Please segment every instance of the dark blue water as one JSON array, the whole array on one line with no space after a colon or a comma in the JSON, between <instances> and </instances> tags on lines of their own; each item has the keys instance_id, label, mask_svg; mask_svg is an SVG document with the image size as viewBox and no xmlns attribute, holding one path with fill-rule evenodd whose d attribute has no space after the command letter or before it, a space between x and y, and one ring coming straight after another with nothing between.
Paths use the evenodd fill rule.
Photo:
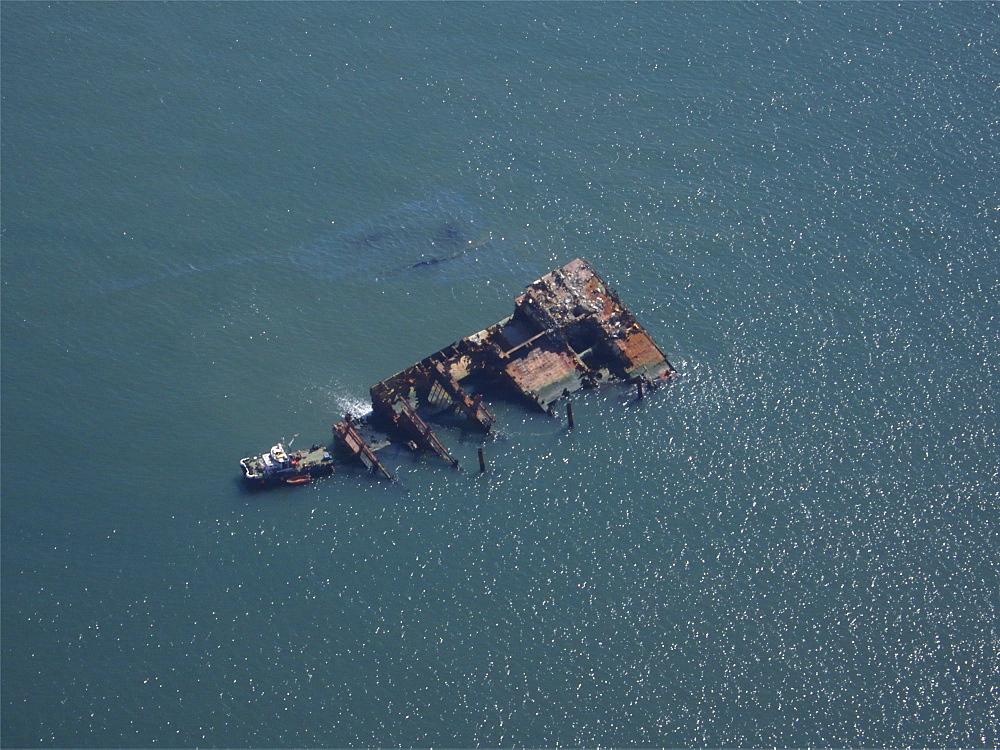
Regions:
<instances>
[{"instance_id":1,"label":"dark blue water","mask_svg":"<svg viewBox=\"0 0 1000 750\"><path fill-rule=\"evenodd\" d=\"M995 746L1000 740L1000 453L996 387L1000 353L997 154L1000 27L996 4L620 4L6 3L2 7L2 741L5 746ZM506 401L492 403L502 429L485 444L491 471L474 474L479 437L445 426L439 434L469 470L457 473L428 459L394 457L395 486L349 471L308 487L247 495L238 485L238 459L283 437L322 442L343 411L363 409L369 385L507 314L523 284L578 255L589 258L657 339L683 376L640 403L619 387L573 397L577 428Z\"/></svg>"}]
</instances>

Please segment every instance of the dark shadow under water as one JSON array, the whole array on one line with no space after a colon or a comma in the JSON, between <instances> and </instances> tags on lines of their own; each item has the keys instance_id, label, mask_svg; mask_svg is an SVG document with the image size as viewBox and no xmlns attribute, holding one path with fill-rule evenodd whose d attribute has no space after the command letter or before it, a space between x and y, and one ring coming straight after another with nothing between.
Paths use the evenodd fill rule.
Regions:
<instances>
[{"instance_id":1,"label":"dark shadow under water","mask_svg":"<svg viewBox=\"0 0 1000 750\"><path fill-rule=\"evenodd\" d=\"M170 261L160 263L152 273L134 278L115 278L112 273L100 279L99 292L105 294L155 287L177 280L216 273L242 266L255 269L262 274L290 267L306 275L326 281L368 278L375 281L413 272L425 278L441 277L447 280L470 280L500 276L513 271L520 274L521 284L533 280L536 270L523 268L503 251L502 242L494 233L482 227L478 212L462 197L453 191L442 191L421 199L404 203L385 214L364 220L344 229L333 230L297 247L283 250L257 251L202 263Z\"/></svg>"}]
</instances>

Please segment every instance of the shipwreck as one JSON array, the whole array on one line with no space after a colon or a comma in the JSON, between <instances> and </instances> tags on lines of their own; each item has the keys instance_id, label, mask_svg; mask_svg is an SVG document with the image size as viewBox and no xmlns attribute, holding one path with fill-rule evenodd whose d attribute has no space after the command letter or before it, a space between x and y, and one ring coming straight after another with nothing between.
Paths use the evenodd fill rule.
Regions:
<instances>
[{"instance_id":1,"label":"shipwreck","mask_svg":"<svg viewBox=\"0 0 1000 750\"><path fill-rule=\"evenodd\" d=\"M348 414L333 427L334 452L338 459L357 459L371 471L392 478L377 453L392 444L429 452L454 465L458 464L428 423L443 413L458 413L488 434L496 421L484 400L484 394L501 390L512 392L539 409L552 413L554 402L578 390L614 381L635 383L641 398L645 388L654 388L677 373L657 344L587 261L577 258L528 285L515 299L514 312L503 320L457 341L371 387L372 412L361 417ZM295 484L307 481L286 470L283 482ZM245 471L248 479L267 483L267 478ZM485 467L480 449L480 469Z\"/></svg>"}]
</instances>

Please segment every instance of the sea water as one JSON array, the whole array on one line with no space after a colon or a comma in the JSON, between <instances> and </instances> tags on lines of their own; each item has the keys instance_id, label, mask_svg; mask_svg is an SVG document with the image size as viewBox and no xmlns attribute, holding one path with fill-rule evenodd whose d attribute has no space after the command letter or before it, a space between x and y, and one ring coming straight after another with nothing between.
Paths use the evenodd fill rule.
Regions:
<instances>
[{"instance_id":1,"label":"sea water","mask_svg":"<svg viewBox=\"0 0 1000 750\"><path fill-rule=\"evenodd\" d=\"M1000 355L997 161L998 6L990 3L829 4L4 3L2 12L2 739L4 746L764 746L996 745L1000 739L997 359ZM492 438L444 425L438 433L466 469L456 472L431 457L394 455L395 485L349 470L311 486L247 494L239 484L239 458L298 434L295 445L329 440L331 422L366 408L369 385L508 314L524 284L577 256L588 258L656 338L681 375L640 402L623 386L573 396L576 428L505 398L489 402L499 421ZM490 470L476 475L478 447L484 446Z\"/></svg>"}]
</instances>

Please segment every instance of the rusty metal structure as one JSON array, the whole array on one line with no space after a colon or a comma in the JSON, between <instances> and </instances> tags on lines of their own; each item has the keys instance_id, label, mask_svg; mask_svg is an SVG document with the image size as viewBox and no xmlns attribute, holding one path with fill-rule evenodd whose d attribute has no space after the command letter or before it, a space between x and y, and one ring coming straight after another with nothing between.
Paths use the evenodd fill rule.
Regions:
<instances>
[{"instance_id":1,"label":"rusty metal structure","mask_svg":"<svg viewBox=\"0 0 1000 750\"><path fill-rule=\"evenodd\" d=\"M361 461L370 470L391 478L376 452L390 443L402 443L413 449L429 451L454 465L458 464L425 420L444 412L457 412L488 433L496 420L483 401L482 389L501 388L517 393L541 409L551 412L554 401L578 390L616 380L637 383L641 398L644 386L652 388L676 375L674 369L658 346L611 289L586 261L578 258L532 282L516 299L513 314L489 327L457 341L371 387L372 413L360 419L349 415L333 427L337 450ZM477 392L471 394L462 381L477 383Z\"/></svg>"}]
</instances>

